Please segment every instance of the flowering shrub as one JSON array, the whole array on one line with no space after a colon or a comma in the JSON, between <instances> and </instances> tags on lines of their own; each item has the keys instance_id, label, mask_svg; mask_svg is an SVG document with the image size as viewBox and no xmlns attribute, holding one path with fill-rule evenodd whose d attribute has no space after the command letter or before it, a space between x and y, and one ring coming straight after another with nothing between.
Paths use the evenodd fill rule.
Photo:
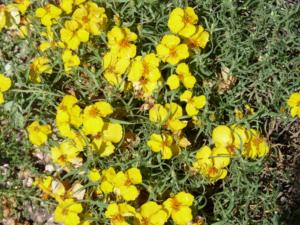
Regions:
<instances>
[{"instance_id":1,"label":"flowering shrub","mask_svg":"<svg viewBox=\"0 0 300 225\"><path fill-rule=\"evenodd\" d=\"M55 83L59 73L63 75L59 97L53 106L56 112L44 121L42 114L29 115L32 121L27 127L28 139L32 146L33 151L42 151L50 160L51 169L43 171L44 175L36 177L34 185L39 188L43 200L55 201L54 221L67 225L107 224L124 225L128 224L151 225L167 224L169 220L179 225L204 224L204 220L199 220L200 212L199 192L194 188L182 184L186 181L196 180L208 187L227 181L232 161L245 160L251 162L269 155L270 148L267 140L260 131L240 122L248 115L255 115L254 109L246 105L246 113L237 108L234 112L236 121L228 123L215 121L214 114L208 115L207 110L213 102L212 98L200 83L204 82L197 74L191 59L205 51L212 35L205 28L196 11L190 7L172 9L166 25L169 29L154 43L141 43L141 29L128 23L117 20L117 15L93 1L79 0L64 0L48 3L30 4L29 0L19 0L14 3L0 6L0 30L15 30L19 39L31 40L36 48L36 55L29 60L27 82L38 85L51 81ZM4 96L14 84L7 76L0 74L0 104L4 103ZM300 117L300 93L293 93L288 101L291 111L291 115ZM198 129L210 131L205 120L214 122L211 134L205 137L207 141L200 140L194 133ZM72 78L82 86L82 90L67 90L63 88ZM158 179L175 186L176 191L157 185ZM101 81L104 85L100 92L97 81ZM145 51L144 45L148 44L151 50ZM92 88L85 85L92 80ZM34 16L28 12L34 10Z\"/></svg>"}]
</instances>

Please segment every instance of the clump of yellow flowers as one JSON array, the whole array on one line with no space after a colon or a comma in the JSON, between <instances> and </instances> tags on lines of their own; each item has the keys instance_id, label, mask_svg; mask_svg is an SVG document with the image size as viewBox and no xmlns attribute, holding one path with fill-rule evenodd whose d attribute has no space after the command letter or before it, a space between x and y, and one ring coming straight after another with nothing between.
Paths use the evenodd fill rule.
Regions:
<instances>
[{"instance_id":1,"label":"clump of yellow flowers","mask_svg":"<svg viewBox=\"0 0 300 225\"><path fill-rule=\"evenodd\" d=\"M193 168L201 174L211 182L214 182L220 179L224 179L228 174L227 168L229 165L232 157L234 157L239 154L246 158L250 158L254 159L258 157L264 157L269 151L269 147L266 141L257 130L253 129L248 129L244 127L236 125L227 126L225 125L220 125L213 129L212 136L212 140L215 146L212 149L208 146L204 146L199 149L196 154L196 159L193 164Z\"/></svg>"},{"instance_id":2,"label":"clump of yellow flowers","mask_svg":"<svg viewBox=\"0 0 300 225\"><path fill-rule=\"evenodd\" d=\"M45 153L48 161L47 174L36 179L35 184L41 191L43 199L53 198L56 202L54 213L54 221L66 225L88 225L94 222L117 225L135 224L140 225L164 225L170 220L179 225L195 224L197 199L193 190L181 190L177 187L173 190L161 190L160 196L153 191L153 177L158 176L153 171L158 167L169 167L172 179L178 177L171 163L182 156L186 160L181 164L183 173L188 175L186 168L191 168L212 183L226 178L232 158L244 157L250 160L263 157L269 153L268 141L257 130L244 127L240 125L219 125L213 129L211 143L203 146L196 152L190 152L189 145L199 146L194 140L195 122L204 129L205 124L200 121L206 116L210 101L209 96L202 86L199 74L191 62L195 54L199 54L208 45L210 33L199 23L200 19L194 9L190 7L172 9L167 23L169 30L156 40L150 50L145 51L139 42L140 29L118 19L118 15L114 15L115 24L109 17L113 12L90 0L64 0L47 3L42 2L37 9L29 0L17 0L12 4L0 6L0 30L15 29L22 31L22 38L37 36L38 40L35 44L38 51L28 62L28 78L32 85L40 85L50 80L55 84L56 79L73 79L64 91L69 94L60 95L53 106L55 119L45 124L36 119L27 125L28 138L34 149ZM86 90L88 94L81 90L73 90L73 81L83 86L92 78L95 84L104 83L105 90ZM292 107L291 115L300 117L300 93L294 93L287 102ZM9 90L12 80L0 73L0 105L4 102L3 93ZM138 131L142 143L136 147L127 147L132 138L128 135L134 128ZM35 18L25 16L29 7L35 10ZM127 103L121 98L125 95L131 96ZM131 123L127 118L137 118L137 123ZM31 20L36 20L37 27L29 25ZM243 117L242 111L235 111L239 118ZM113 101L114 95L120 96L120 101ZM142 126L147 127L147 132L140 130ZM95 218L100 218L107 221L95 221ZM57 72L66 76L56 77ZM97 215L92 215L93 210L97 210ZM132 107L134 101L140 104ZM246 109L253 113L251 106Z\"/></svg>"}]
</instances>

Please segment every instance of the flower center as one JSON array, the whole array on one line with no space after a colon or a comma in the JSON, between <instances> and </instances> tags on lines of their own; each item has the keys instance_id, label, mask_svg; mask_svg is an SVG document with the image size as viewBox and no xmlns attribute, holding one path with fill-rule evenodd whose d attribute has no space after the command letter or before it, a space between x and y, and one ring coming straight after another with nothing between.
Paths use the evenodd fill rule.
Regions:
<instances>
[{"instance_id":1,"label":"flower center","mask_svg":"<svg viewBox=\"0 0 300 225\"><path fill-rule=\"evenodd\" d=\"M256 136L253 140L253 143L257 146L259 146L262 142L261 138L256 138Z\"/></svg>"},{"instance_id":2,"label":"flower center","mask_svg":"<svg viewBox=\"0 0 300 225\"><path fill-rule=\"evenodd\" d=\"M65 157L67 156L63 154L57 159L62 162L66 162L67 157Z\"/></svg>"},{"instance_id":3,"label":"flower center","mask_svg":"<svg viewBox=\"0 0 300 225\"><path fill-rule=\"evenodd\" d=\"M115 224L121 223L125 220L124 219L119 213L118 215L114 215L112 218L112 220L114 223Z\"/></svg>"},{"instance_id":4,"label":"flower center","mask_svg":"<svg viewBox=\"0 0 300 225\"><path fill-rule=\"evenodd\" d=\"M214 176L217 172L218 171L217 168L216 169L213 165L212 167L208 168L208 172L209 174Z\"/></svg>"},{"instance_id":5,"label":"flower center","mask_svg":"<svg viewBox=\"0 0 300 225\"><path fill-rule=\"evenodd\" d=\"M147 84L148 81L147 80L145 77L142 77L139 82L140 82L141 85L143 85Z\"/></svg>"},{"instance_id":6,"label":"flower center","mask_svg":"<svg viewBox=\"0 0 300 225\"><path fill-rule=\"evenodd\" d=\"M40 131L39 127L36 126L32 129L36 132L39 132Z\"/></svg>"},{"instance_id":7,"label":"flower center","mask_svg":"<svg viewBox=\"0 0 300 225\"><path fill-rule=\"evenodd\" d=\"M97 108L94 107L90 110L89 115L92 117L97 117L98 113L99 113L97 109Z\"/></svg>"},{"instance_id":8,"label":"flower center","mask_svg":"<svg viewBox=\"0 0 300 225\"><path fill-rule=\"evenodd\" d=\"M183 23L186 24L190 23L191 21L191 19L186 13L183 18Z\"/></svg>"},{"instance_id":9,"label":"flower center","mask_svg":"<svg viewBox=\"0 0 300 225\"><path fill-rule=\"evenodd\" d=\"M176 211L178 211L180 208L181 204L174 198L173 200L172 198L172 209Z\"/></svg>"},{"instance_id":10,"label":"flower center","mask_svg":"<svg viewBox=\"0 0 300 225\"><path fill-rule=\"evenodd\" d=\"M107 68L107 71L110 73L114 73L115 69L115 66L111 65Z\"/></svg>"},{"instance_id":11,"label":"flower center","mask_svg":"<svg viewBox=\"0 0 300 225\"><path fill-rule=\"evenodd\" d=\"M123 48L125 48L129 46L129 42L127 38L126 38L122 39L122 41L120 42L120 46Z\"/></svg>"},{"instance_id":12,"label":"flower center","mask_svg":"<svg viewBox=\"0 0 300 225\"><path fill-rule=\"evenodd\" d=\"M143 225L148 225L149 223L147 219L146 218L142 218L142 220L140 224Z\"/></svg>"},{"instance_id":13,"label":"flower center","mask_svg":"<svg viewBox=\"0 0 300 225\"><path fill-rule=\"evenodd\" d=\"M177 54L176 47L172 48L170 50L170 56L175 58L176 56L177 58Z\"/></svg>"},{"instance_id":14,"label":"flower center","mask_svg":"<svg viewBox=\"0 0 300 225\"><path fill-rule=\"evenodd\" d=\"M84 16L83 15L82 20L84 23L88 23L89 21L89 20L88 16Z\"/></svg>"},{"instance_id":15,"label":"flower center","mask_svg":"<svg viewBox=\"0 0 300 225\"><path fill-rule=\"evenodd\" d=\"M228 146L227 145L227 149L231 154L235 153L236 149L236 147L232 144Z\"/></svg>"},{"instance_id":16,"label":"flower center","mask_svg":"<svg viewBox=\"0 0 300 225\"><path fill-rule=\"evenodd\" d=\"M150 70L148 64L144 63L143 64L143 70L144 74L149 74Z\"/></svg>"},{"instance_id":17,"label":"flower center","mask_svg":"<svg viewBox=\"0 0 300 225\"><path fill-rule=\"evenodd\" d=\"M62 211L62 214L65 215L69 214L69 211L67 207L64 207Z\"/></svg>"}]
</instances>

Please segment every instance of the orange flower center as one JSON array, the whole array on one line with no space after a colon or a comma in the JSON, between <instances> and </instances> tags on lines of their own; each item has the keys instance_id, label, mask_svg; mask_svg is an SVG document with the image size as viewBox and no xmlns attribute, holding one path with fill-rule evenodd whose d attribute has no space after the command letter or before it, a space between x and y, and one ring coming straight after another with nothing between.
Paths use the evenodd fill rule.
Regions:
<instances>
[{"instance_id":1,"label":"orange flower center","mask_svg":"<svg viewBox=\"0 0 300 225\"><path fill-rule=\"evenodd\" d=\"M189 15L186 14L184 15L182 20L184 24L192 23L191 22L191 17L190 19Z\"/></svg>"},{"instance_id":2,"label":"orange flower center","mask_svg":"<svg viewBox=\"0 0 300 225\"><path fill-rule=\"evenodd\" d=\"M199 45L197 45L197 41L195 39L189 38L188 40L188 44L191 48L195 48Z\"/></svg>"},{"instance_id":3,"label":"orange flower center","mask_svg":"<svg viewBox=\"0 0 300 225\"><path fill-rule=\"evenodd\" d=\"M176 47L175 47L171 49L170 50L170 56L175 58L176 56L177 58L177 54Z\"/></svg>"},{"instance_id":4,"label":"orange flower center","mask_svg":"<svg viewBox=\"0 0 300 225\"><path fill-rule=\"evenodd\" d=\"M90 110L89 115L92 117L97 117L99 112L98 112L97 108L94 107Z\"/></svg>"},{"instance_id":5,"label":"orange flower center","mask_svg":"<svg viewBox=\"0 0 300 225\"><path fill-rule=\"evenodd\" d=\"M62 104L59 108L61 111L67 111L67 107L66 106Z\"/></svg>"},{"instance_id":6,"label":"orange flower center","mask_svg":"<svg viewBox=\"0 0 300 225\"><path fill-rule=\"evenodd\" d=\"M120 46L123 48L127 48L129 46L129 42L127 38L126 38L122 39L122 41L120 42Z\"/></svg>"},{"instance_id":7,"label":"orange flower center","mask_svg":"<svg viewBox=\"0 0 300 225\"><path fill-rule=\"evenodd\" d=\"M180 81L183 81L184 77L184 75L182 74L178 74L178 77Z\"/></svg>"},{"instance_id":8,"label":"orange flower center","mask_svg":"<svg viewBox=\"0 0 300 225\"><path fill-rule=\"evenodd\" d=\"M171 205L173 210L178 211L179 210L181 205L180 202L176 201L178 200L174 198L172 200L172 204Z\"/></svg>"},{"instance_id":9,"label":"orange flower center","mask_svg":"<svg viewBox=\"0 0 300 225\"><path fill-rule=\"evenodd\" d=\"M32 129L36 132L39 132L40 130L41 129L37 126L36 126Z\"/></svg>"},{"instance_id":10,"label":"orange flower center","mask_svg":"<svg viewBox=\"0 0 300 225\"><path fill-rule=\"evenodd\" d=\"M65 162L67 157L65 156L67 155L62 154L64 155L62 155L57 159L60 160L58 161Z\"/></svg>"},{"instance_id":11,"label":"orange flower center","mask_svg":"<svg viewBox=\"0 0 300 225\"><path fill-rule=\"evenodd\" d=\"M211 175L215 175L217 172L218 171L217 168L216 169L213 165L212 167L208 168L208 173Z\"/></svg>"},{"instance_id":12,"label":"orange flower center","mask_svg":"<svg viewBox=\"0 0 300 225\"><path fill-rule=\"evenodd\" d=\"M84 23L88 23L89 21L89 20L88 16L84 16L83 15L82 20Z\"/></svg>"},{"instance_id":13,"label":"orange flower center","mask_svg":"<svg viewBox=\"0 0 300 225\"><path fill-rule=\"evenodd\" d=\"M121 223L125 220L124 219L119 213L118 215L114 215L112 218L112 220L114 223L115 224Z\"/></svg>"},{"instance_id":14,"label":"orange flower center","mask_svg":"<svg viewBox=\"0 0 300 225\"><path fill-rule=\"evenodd\" d=\"M147 219L146 218L142 218L140 225L148 225L149 223Z\"/></svg>"},{"instance_id":15,"label":"orange flower center","mask_svg":"<svg viewBox=\"0 0 300 225\"><path fill-rule=\"evenodd\" d=\"M150 70L148 64L147 63L143 63L143 70L144 74L149 74Z\"/></svg>"},{"instance_id":16,"label":"orange flower center","mask_svg":"<svg viewBox=\"0 0 300 225\"><path fill-rule=\"evenodd\" d=\"M141 85L143 85L147 84L148 81L147 80L145 77L142 77L139 82L140 82Z\"/></svg>"},{"instance_id":17,"label":"orange flower center","mask_svg":"<svg viewBox=\"0 0 300 225\"><path fill-rule=\"evenodd\" d=\"M227 150L232 154L234 154L236 150L236 147L232 144L228 146L227 145Z\"/></svg>"},{"instance_id":18,"label":"orange flower center","mask_svg":"<svg viewBox=\"0 0 300 225\"><path fill-rule=\"evenodd\" d=\"M107 71L110 73L114 73L115 69L115 66L111 65L107 68Z\"/></svg>"},{"instance_id":19,"label":"orange flower center","mask_svg":"<svg viewBox=\"0 0 300 225\"><path fill-rule=\"evenodd\" d=\"M262 139L260 138L255 137L254 139L253 137L253 143L257 146L258 146L262 143Z\"/></svg>"}]
</instances>

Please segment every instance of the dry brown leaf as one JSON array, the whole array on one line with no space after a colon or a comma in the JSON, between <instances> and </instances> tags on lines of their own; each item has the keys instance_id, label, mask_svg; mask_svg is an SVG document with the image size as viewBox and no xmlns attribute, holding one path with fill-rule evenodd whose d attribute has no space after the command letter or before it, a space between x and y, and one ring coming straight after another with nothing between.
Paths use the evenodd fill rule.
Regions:
<instances>
[{"instance_id":1,"label":"dry brown leaf","mask_svg":"<svg viewBox=\"0 0 300 225\"><path fill-rule=\"evenodd\" d=\"M83 187L79 182L75 182L72 186L70 190L69 191L70 195L74 198L78 200L83 200L86 190L81 188Z\"/></svg>"},{"instance_id":2,"label":"dry brown leaf","mask_svg":"<svg viewBox=\"0 0 300 225\"><path fill-rule=\"evenodd\" d=\"M221 75L220 73L218 83L217 90L219 94L223 94L227 91L231 89L232 89L235 84L237 80L237 78L233 76L230 72L229 68L225 66L221 68Z\"/></svg>"}]
</instances>

